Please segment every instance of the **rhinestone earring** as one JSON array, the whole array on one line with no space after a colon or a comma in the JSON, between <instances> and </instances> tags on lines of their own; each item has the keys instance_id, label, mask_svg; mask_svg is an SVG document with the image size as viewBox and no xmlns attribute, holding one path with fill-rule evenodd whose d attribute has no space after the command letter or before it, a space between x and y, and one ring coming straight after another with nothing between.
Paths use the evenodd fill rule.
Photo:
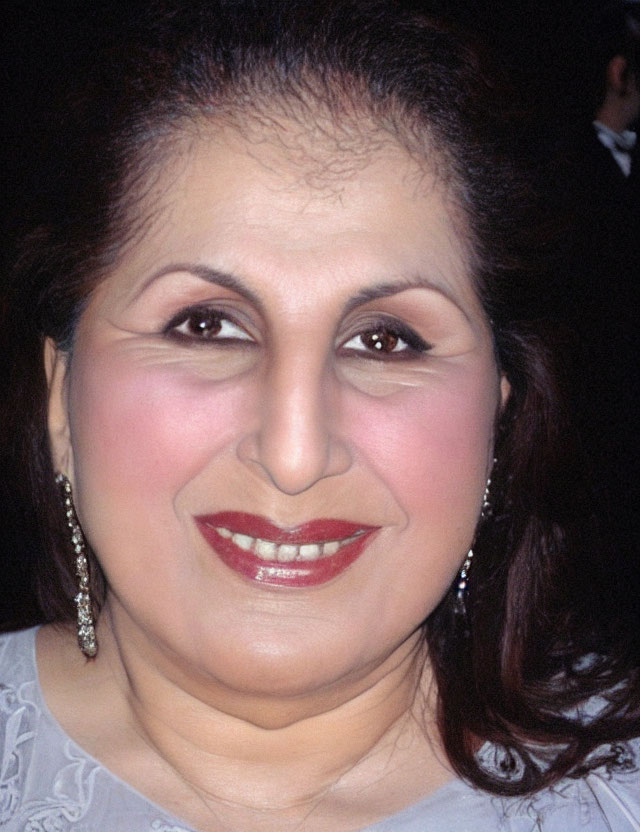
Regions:
<instances>
[{"instance_id":1,"label":"rhinestone earring","mask_svg":"<svg viewBox=\"0 0 640 832\"><path fill-rule=\"evenodd\" d=\"M490 500L490 489L492 481L490 475L487 479L485 489L483 495L480 517L484 519L490 516L492 512L492 508ZM495 465L497 461L494 457L493 464Z\"/></svg>"},{"instance_id":2,"label":"rhinestone earring","mask_svg":"<svg viewBox=\"0 0 640 832\"><path fill-rule=\"evenodd\" d=\"M466 597L468 582L468 576L474 555L472 547L468 552L466 557L458 574L456 590L455 609L456 614L466 617ZM481 510L480 515L481 519L485 519L491 516L492 510L490 499L490 495L491 477L488 477L483 495ZM494 457L493 464L495 465L497 461Z\"/></svg>"},{"instance_id":3,"label":"rhinestone earring","mask_svg":"<svg viewBox=\"0 0 640 832\"><path fill-rule=\"evenodd\" d=\"M461 616L466 616L466 597L468 573L471 566L474 553L470 548L458 574L455 604L455 613Z\"/></svg>"},{"instance_id":4,"label":"rhinestone earring","mask_svg":"<svg viewBox=\"0 0 640 832\"><path fill-rule=\"evenodd\" d=\"M79 582L79 590L74 599L77 610L77 634L79 647L87 658L93 658L97 653L97 644L90 592L90 578L84 537L78 521L73 503L72 488L69 479L63 474L59 473L56 477L56 482L61 490L67 524L70 531L72 548L75 554L76 575Z\"/></svg>"}]
</instances>

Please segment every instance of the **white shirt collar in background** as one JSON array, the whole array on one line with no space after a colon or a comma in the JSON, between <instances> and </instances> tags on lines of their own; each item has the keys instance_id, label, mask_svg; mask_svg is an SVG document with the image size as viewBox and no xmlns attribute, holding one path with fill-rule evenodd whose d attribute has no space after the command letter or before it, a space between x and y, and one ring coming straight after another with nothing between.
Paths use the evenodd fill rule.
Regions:
<instances>
[{"instance_id":1,"label":"white shirt collar in background","mask_svg":"<svg viewBox=\"0 0 640 832\"><path fill-rule=\"evenodd\" d=\"M625 177L629 177L631 170L631 157L630 152L636 146L637 136L634 131L626 130L620 133L615 131L606 125L598 121L594 121L593 125L596 131L598 139L605 147L609 149L612 155Z\"/></svg>"}]
</instances>

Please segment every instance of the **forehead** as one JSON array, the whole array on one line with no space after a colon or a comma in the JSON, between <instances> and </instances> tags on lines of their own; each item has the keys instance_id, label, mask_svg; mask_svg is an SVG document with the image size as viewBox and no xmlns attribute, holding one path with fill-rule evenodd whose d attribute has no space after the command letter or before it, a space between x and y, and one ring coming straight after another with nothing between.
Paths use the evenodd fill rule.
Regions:
<instances>
[{"instance_id":1,"label":"forehead","mask_svg":"<svg viewBox=\"0 0 640 832\"><path fill-rule=\"evenodd\" d=\"M142 235L127 248L114 276L126 274L113 288L126 294L137 291L144 277L172 264L196 263L233 274L248 282L279 287L300 281L315 293L366 288L366 283L424 278L448 295L453 295L477 314L482 314L471 276L472 253L464 221L435 153L432 163L420 160L388 135L379 134L366 143L342 131L331 135L317 123L313 130L279 123L277 128L252 125L251 130L228 126L192 131L175 144L163 160L162 171L137 207L149 217Z\"/></svg>"}]
</instances>

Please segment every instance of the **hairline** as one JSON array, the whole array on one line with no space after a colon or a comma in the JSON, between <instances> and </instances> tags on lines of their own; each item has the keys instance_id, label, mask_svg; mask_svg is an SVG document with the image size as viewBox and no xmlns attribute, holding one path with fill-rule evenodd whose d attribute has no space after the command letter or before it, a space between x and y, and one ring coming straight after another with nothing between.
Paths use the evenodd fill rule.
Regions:
<instances>
[{"instance_id":1,"label":"hairline","mask_svg":"<svg viewBox=\"0 0 640 832\"><path fill-rule=\"evenodd\" d=\"M104 262L95 268L89 290L77 309L70 336L60 348L71 351L78 322L93 292L113 271L130 250L142 241L163 209L162 197L174 179L165 177L169 162L190 151L192 145L204 141L213 141L227 129L239 135L251 156L251 146L271 142L302 169L313 165L316 172L309 184L316 188L338 188L348 166L333 170L326 159L354 159L351 176L371 163L376 153L387 146L403 150L416 166L416 190L423 186L423 180L429 176L431 186L438 188L446 206L456 239L464 246L464 258L473 290L481 307L485 308L480 277L482 271L480 249L464 204L465 181L447 148L445 138L438 138L427 121L406 113L402 121L389 112L394 105L376 108L363 91L359 102L343 97L344 109L315 96L310 101L280 90L270 95L262 89L253 99L233 103L232 88L223 92L220 105L208 112L208 106L190 104L188 111L173 119L162 113L154 113L147 121L147 127L131 150L129 170L121 177L120 194L111 203L118 208L118 218L108 233L103 244ZM304 155L304 142L315 130L323 144L313 142L313 154ZM293 148L286 136L292 126L300 128L295 136L303 139Z\"/></svg>"}]
</instances>

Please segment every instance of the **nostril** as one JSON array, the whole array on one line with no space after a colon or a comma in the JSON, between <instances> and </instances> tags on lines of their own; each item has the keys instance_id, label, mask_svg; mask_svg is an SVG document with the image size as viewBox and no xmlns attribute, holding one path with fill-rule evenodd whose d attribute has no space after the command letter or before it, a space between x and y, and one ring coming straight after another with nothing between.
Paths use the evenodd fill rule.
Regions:
<instances>
[{"instance_id":1,"label":"nostril","mask_svg":"<svg viewBox=\"0 0 640 832\"><path fill-rule=\"evenodd\" d=\"M246 435L238 447L238 455L243 462L269 480L279 491L291 495L304 492L320 480L343 473L351 466L351 458L347 448L336 433L339 420L335 418L340 403L335 390L330 389L324 366L320 367L308 360L302 363L299 355L293 356L287 353L272 368L265 380L265 385L251 435Z\"/></svg>"},{"instance_id":2,"label":"nostril","mask_svg":"<svg viewBox=\"0 0 640 832\"><path fill-rule=\"evenodd\" d=\"M328 477L336 477L350 469L352 462L351 455L346 445L337 438L327 435L321 445L313 448L306 446L291 447L260 434L253 434L243 438L238 446L237 453L240 460L253 472L266 479L281 492L290 495L302 493Z\"/></svg>"}]
</instances>

